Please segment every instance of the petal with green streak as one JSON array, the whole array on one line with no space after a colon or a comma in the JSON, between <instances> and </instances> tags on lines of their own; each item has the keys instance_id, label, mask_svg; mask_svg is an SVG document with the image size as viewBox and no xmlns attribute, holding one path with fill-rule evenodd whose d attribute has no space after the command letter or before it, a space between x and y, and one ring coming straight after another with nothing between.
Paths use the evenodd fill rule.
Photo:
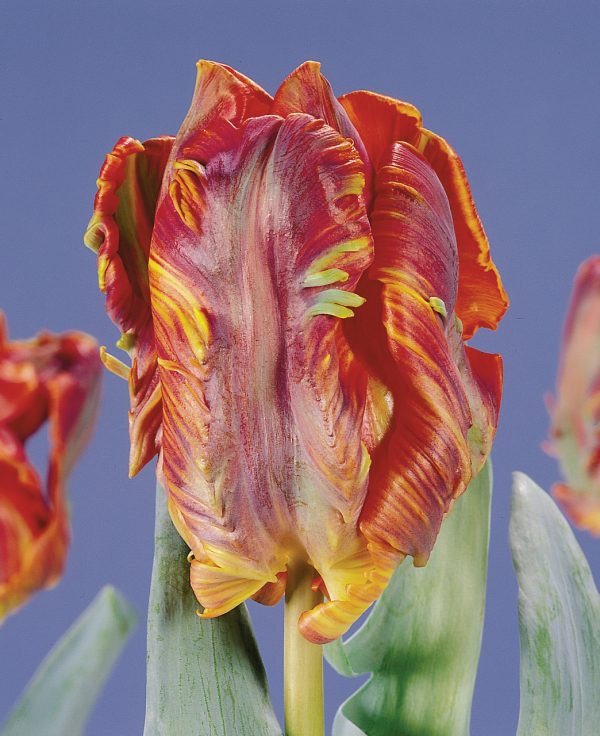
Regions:
<instances>
[{"instance_id":1,"label":"petal with green streak","mask_svg":"<svg viewBox=\"0 0 600 736\"><path fill-rule=\"evenodd\" d=\"M362 628L345 642L339 640L325 647L326 656L332 665L345 676L371 671L371 679L341 706L334 725L334 736L389 736L396 733L405 736L468 736L471 705L479 656L484 613L492 477L489 462L456 502L451 513L444 522L427 566L418 569L404 564L396 572Z\"/></svg>"},{"instance_id":2,"label":"petal with green streak","mask_svg":"<svg viewBox=\"0 0 600 736\"><path fill-rule=\"evenodd\" d=\"M382 557L394 552L413 555L419 563L425 562L435 541L443 516L452 500L463 492L472 475L468 432L473 420L452 339L457 282L458 258L449 204L439 179L424 157L409 144L391 145L376 178L376 194L370 218L375 245L374 261L357 289L368 301L349 327L352 346L368 364L372 373L384 381L393 397L393 413L388 432L374 452L367 497L361 513L360 529ZM464 350L459 337L458 355Z\"/></svg>"},{"instance_id":3,"label":"petal with green streak","mask_svg":"<svg viewBox=\"0 0 600 736\"><path fill-rule=\"evenodd\" d=\"M418 146L439 177L446 192L450 204L458 248L460 266L456 312L463 324L465 339L469 338L481 327L495 329L508 307L508 298L503 286L498 270L491 257L489 243L475 205L466 173L460 157L443 138L425 129L421 129L421 137Z\"/></svg>"},{"instance_id":4,"label":"petal with green streak","mask_svg":"<svg viewBox=\"0 0 600 736\"><path fill-rule=\"evenodd\" d=\"M122 334L116 345L131 357L131 369L103 350L101 354L107 368L129 381L130 405L130 475L134 475L158 452L157 439L161 424L161 395L157 376L155 351L148 285L148 256L156 206L164 171L174 139L165 136L142 142L128 137L121 138L106 157L97 181L98 189L94 203L94 212L84 236L84 243L97 254L99 288L105 294L107 312Z\"/></svg>"},{"instance_id":5,"label":"petal with green streak","mask_svg":"<svg viewBox=\"0 0 600 736\"><path fill-rule=\"evenodd\" d=\"M510 527L510 540L519 589L519 621L521 644L521 697L518 736L584 736L598 733L600 717L600 598L588 564L568 524L550 497L526 475L515 472Z\"/></svg>"},{"instance_id":6,"label":"petal with green streak","mask_svg":"<svg viewBox=\"0 0 600 736\"><path fill-rule=\"evenodd\" d=\"M364 300L352 291L372 258L371 234L364 200L364 166L353 145L327 124L306 114L291 113L284 119L273 115L251 118L239 128L223 128L220 135L201 129L194 145L203 158L175 160L169 191L157 213L150 258L151 297L163 397L163 428L160 470L178 528L194 552L191 579L206 616L219 616L276 579L294 556L310 559L334 598L344 597L348 583L364 580L363 571L345 560L359 556L364 568L369 559L356 525L365 493L369 459L360 434L367 376L348 348L341 325L363 307Z\"/></svg>"}]
</instances>

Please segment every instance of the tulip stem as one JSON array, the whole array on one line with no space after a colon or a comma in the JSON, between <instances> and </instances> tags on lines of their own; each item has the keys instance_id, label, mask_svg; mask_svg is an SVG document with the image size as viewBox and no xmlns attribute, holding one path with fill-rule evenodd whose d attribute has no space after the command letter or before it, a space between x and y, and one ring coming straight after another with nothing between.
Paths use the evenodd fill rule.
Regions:
<instances>
[{"instance_id":1,"label":"tulip stem","mask_svg":"<svg viewBox=\"0 0 600 736\"><path fill-rule=\"evenodd\" d=\"M288 569L285 597L284 632L284 696L285 730L286 736L324 736L324 715L322 646L310 643L301 635L298 626L298 620L302 612L310 609L322 601L322 596L319 591L315 592L311 589L312 580L315 575L314 570L305 563Z\"/></svg>"}]
</instances>

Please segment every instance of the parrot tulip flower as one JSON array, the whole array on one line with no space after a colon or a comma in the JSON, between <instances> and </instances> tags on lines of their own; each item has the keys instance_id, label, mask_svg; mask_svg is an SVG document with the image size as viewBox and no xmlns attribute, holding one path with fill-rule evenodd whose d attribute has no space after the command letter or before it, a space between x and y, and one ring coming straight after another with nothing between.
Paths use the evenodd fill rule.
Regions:
<instances>
[{"instance_id":1,"label":"parrot tulip flower","mask_svg":"<svg viewBox=\"0 0 600 736\"><path fill-rule=\"evenodd\" d=\"M410 104L361 90L336 99L318 64L308 61L288 76L273 98L245 76L221 64L201 60L193 101L177 136L140 141L122 137L101 168L94 211L84 242L98 254L99 281L111 317L123 333L118 344L130 354L130 366L105 353L105 365L129 381L132 475L158 453L158 477L167 494L172 520L191 549L191 584L207 618L223 614L250 597L274 604L285 590L287 569L303 560L312 566L326 600L301 615L298 626L308 640L319 644L340 636L379 595L406 554L425 564L445 514L488 456L496 427L501 394L501 358L464 346L479 327L495 328L508 304L460 160L446 141L422 127L420 113Z\"/></svg>"},{"instance_id":2,"label":"parrot tulip flower","mask_svg":"<svg viewBox=\"0 0 600 736\"><path fill-rule=\"evenodd\" d=\"M73 332L57 335L43 333L28 341L8 341L4 318L0 312L0 620L20 606L37 590L53 586L62 574L69 542L68 507L66 496L67 478L90 434L98 402L101 368L97 345L88 335ZM30 462L26 452L26 441L48 421L50 453L46 488Z\"/></svg>"},{"instance_id":3,"label":"parrot tulip flower","mask_svg":"<svg viewBox=\"0 0 600 736\"><path fill-rule=\"evenodd\" d=\"M556 483L552 493L575 524L590 531L596 535L600 535L600 287L600 256L594 256L582 264L575 279L574 288L564 329L560 368L558 373L556 399L549 402L552 419L550 449L558 458L568 484Z\"/></svg>"}]
</instances>

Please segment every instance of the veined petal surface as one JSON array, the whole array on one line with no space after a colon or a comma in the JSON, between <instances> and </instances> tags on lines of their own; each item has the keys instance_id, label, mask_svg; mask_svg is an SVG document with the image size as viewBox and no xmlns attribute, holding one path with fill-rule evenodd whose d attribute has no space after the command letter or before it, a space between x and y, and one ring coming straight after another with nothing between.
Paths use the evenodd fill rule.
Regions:
<instances>
[{"instance_id":1,"label":"veined petal surface","mask_svg":"<svg viewBox=\"0 0 600 736\"><path fill-rule=\"evenodd\" d=\"M98 403L101 366L95 341L86 334L72 332L59 336L43 333L28 341L7 341L3 319L0 314L0 619L20 606L37 590L55 584L62 572L69 540L66 482L71 469L90 435ZM47 420L49 425L50 453L46 489L28 458L25 447L26 440Z\"/></svg>"},{"instance_id":2,"label":"veined petal surface","mask_svg":"<svg viewBox=\"0 0 600 736\"><path fill-rule=\"evenodd\" d=\"M395 551L413 556L418 565L426 561L451 500L462 492L471 478L472 468L467 434L473 420L450 336L454 324L458 261L457 248L448 200L438 178L423 156L409 144L396 143L391 146L379 169L371 221L375 243L375 259L367 277L374 283L365 285L371 295L371 309L380 309L382 329L365 339L363 326L358 322L350 327L358 331L351 343L362 348L373 372L380 375L393 395L393 414L388 431L374 453L367 499L361 515L361 528L375 551L385 556Z\"/></svg>"},{"instance_id":3,"label":"veined petal surface","mask_svg":"<svg viewBox=\"0 0 600 736\"><path fill-rule=\"evenodd\" d=\"M307 61L292 72L283 82L275 94L272 109L273 114L284 116L294 113L306 113L323 120L343 136L351 141L365 165L367 205L370 199L371 171L369 155L361 137L355 125L340 102L335 96L330 84L321 72L321 64L314 61Z\"/></svg>"},{"instance_id":4,"label":"veined petal surface","mask_svg":"<svg viewBox=\"0 0 600 736\"><path fill-rule=\"evenodd\" d=\"M344 594L347 570L338 564L364 547L356 526L366 489L369 460L360 432L367 380L346 344L341 325L365 301L352 291L372 257L371 235L363 199L363 163L352 144L319 119L300 113L286 117L268 116L252 119L223 139L216 139L214 152L202 141L204 161L176 161L170 192L158 209L150 263L151 288L164 406L161 470L176 525L194 552L192 583L207 615L219 615L277 578L297 554L308 558L324 578L330 594Z\"/></svg>"},{"instance_id":5,"label":"veined petal surface","mask_svg":"<svg viewBox=\"0 0 600 736\"><path fill-rule=\"evenodd\" d=\"M149 287L140 310L148 327L148 371L153 424L140 422L132 469L142 466L160 446L158 473L176 527L193 552L190 579L207 618L224 613L248 597L273 605L285 591L287 566L302 559L316 568L314 584L328 599L300 617L299 630L313 642L326 642L342 634L382 591L398 563L409 553L419 565L426 561L445 513L486 459L496 429L502 384L502 360L463 345L479 326L494 327L508 305L458 157L446 142L423 128L419 111L408 103L363 90L336 98L316 61L303 63L286 78L273 98L251 80L225 65L201 60L192 105L164 160L149 252ZM128 368L106 355L106 365L127 376ZM136 147L124 155L143 155Z\"/></svg>"},{"instance_id":6,"label":"veined petal surface","mask_svg":"<svg viewBox=\"0 0 600 736\"><path fill-rule=\"evenodd\" d=\"M107 156L99 176L93 216L84 237L85 244L98 254L99 287L106 295L107 312L122 334L117 345L128 353L131 359L131 369L103 351L103 359L109 369L128 380L130 396L130 475L134 475L157 453L161 419L161 396L156 367L156 359L148 283L148 257L156 205L164 171L174 139L166 136L143 142L123 136Z\"/></svg>"}]
</instances>

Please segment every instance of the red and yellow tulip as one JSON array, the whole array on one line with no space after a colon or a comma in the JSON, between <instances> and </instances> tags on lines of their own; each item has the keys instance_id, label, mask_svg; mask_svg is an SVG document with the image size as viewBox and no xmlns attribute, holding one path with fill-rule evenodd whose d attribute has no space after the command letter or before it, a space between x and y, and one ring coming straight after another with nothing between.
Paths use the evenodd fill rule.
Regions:
<instances>
[{"instance_id":1,"label":"red and yellow tulip","mask_svg":"<svg viewBox=\"0 0 600 736\"><path fill-rule=\"evenodd\" d=\"M98 253L99 286L106 294L107 310L123 334L118 344L132 357L130 367L105 353L106 366L129 380L132 475L158 453L158 476L166 491L173 522L193 552L191 583L207 618L223 614L249 597L273 604L285 590L286 569L301 559L312 564L327 601L303 613L298 624L306 639L319 643L337 638L378 596L405 555L424 565L446 512L487 458L495 431L501 394L501 359L463 345L479 327L495 328L508 305L459 157L443 139L422 127L420 114L412 105L363 90L336 99L318 64L309 61L292 73L272 98L248 78L223 65L202 60L191 107L176 138L120 139L101 170L94 213L84 242Z\"/></svg>"},{"instance_id":2,"label":"red and yellow tulip","mask_svg":"<svg viewBox=\"0 0 600 736\"><path fill-rule=\"evenodd\" d=\"M567 483L557 483L553 488L553 494L576 525L600 536L600 256L594 256L583 263L578 271L564 329L561 362L558 373L556 398L550 401L552 420L550 449L558 458Z\"/></svg>"},{"instance_id":3,"label":"red and yellow tulip","mask_svg":"<svg viewBox=\"0 0 600 736\"><path fill-rule=\"evenodd\" d=\"M98 402L101 371L97 345L88 335L73 332L57 335L45 333L27 341L8 341L4 317L0 314L0 619L20 606L37 590L53 586L62 574L69 542L68 503L66 497L66 480L91 431ZM26 441L47 422L48 426L50 453L46 487L27 456Z\"/></svg>"}]
</instances>

